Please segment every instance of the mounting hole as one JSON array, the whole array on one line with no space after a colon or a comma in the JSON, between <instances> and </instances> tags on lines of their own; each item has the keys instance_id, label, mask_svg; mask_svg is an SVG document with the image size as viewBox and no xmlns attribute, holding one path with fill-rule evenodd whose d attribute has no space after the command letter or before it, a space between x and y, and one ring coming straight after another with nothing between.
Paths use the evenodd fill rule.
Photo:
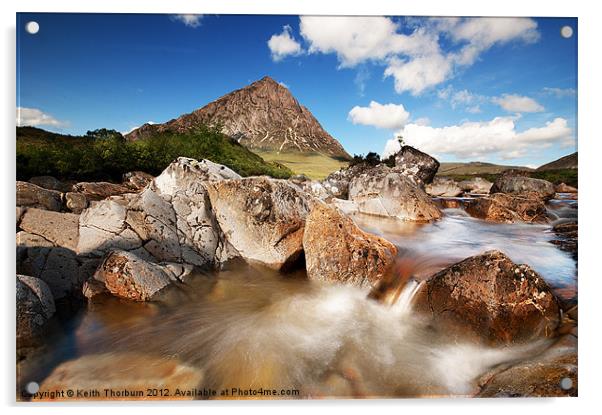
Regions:
<instances>
[{"instance_id":1,"label":"mounting hole","mask_svg":"<svg viewBox=\"0 0 602 415\"><path fill-rule=\"evenodd\" d=\"M29 21L25 26L25 30L30 34L34 34L38 33L40 28L38 23L35 21Z\"/></svg>"},{"instance_id":2,"label":"mounting hole","mask_svg":"<svg viewBox=\"0 0 602 415\"><path fill-rule=\"evenodd\" d=\"M573 33L573 31L572 27L568 26L563 26L560 32L562 37L567 39L572 37Z\"/></svg>"},{"instance_id":3,"label":"mounting hole","mask_svg":"<svg viewBox=\"0 0 602 415\"><path fill-rule=\"evenodd\" d=\"M39 384L36 382L29 382L26 386L25 388L26 392L32 395L33 395L39 391Z\"/></svg>"},{"instance_id":4,"label":"mounting hole","mask_svg":"<svg viewBox=\"0 0 602 415\"><path fill-rule=\"evenodd\" d=\"M573 386L573 382L571 378L566 377L560 380L560 387L564 390L568 390L572 388Z\"/></svg>"}]
</instances>

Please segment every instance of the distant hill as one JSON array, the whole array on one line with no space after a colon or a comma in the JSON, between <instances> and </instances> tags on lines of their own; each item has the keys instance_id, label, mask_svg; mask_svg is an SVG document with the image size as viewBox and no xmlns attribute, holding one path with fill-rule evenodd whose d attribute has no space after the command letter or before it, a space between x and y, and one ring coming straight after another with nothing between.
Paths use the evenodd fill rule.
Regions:
<instances>
[{"instance_id":1,"label":"distant hill","mask_svg":"<svg viewBox=\"0 0 602 415\"><path fill-rule=\"evenodd\" d=\"M145 124L125 136L130 140L137 140L157 133L168 132L186 133L200 125L218 126L223 133L235 139L242 145L252 150L279 152L320 153L331 157L347 160L352 159L339 142L326 132L309 110L298 102L288 89L268 76L243 88L229 93L199 109L162 124Z\"/></svg>"},{"instance_id":2,"label":"distant hill","mask_svg":"<svg viewBox=\"0 0 602 415\"><path fill-rule=\"evenodd\" d=\"M489 174L499 174L505 170L512 169L532 171L530 168L522 166L499 165L491 163L481 162L468 162L464 163L454 162L441 162L438 170L437 175L441 176Z\"/></svg>"},{"instance_id":3,"label":"distant hill","mask_svg":"<svg viewBox=\"0 0 602 415\"><path fill-rule=\"evenodd\" d=\"M279 178L287 178L293 173L290 169L279 163L265 160L231 138L212 128L201 126L186 133L163 132L150 136L143 140L128 141L118 132L111 130L95 130L84 136L74 136L57 134L33 127L16 127L16 147L17 179L28 180L33 176L48 175L58 178L81 181L98 180L121 181L121 176L126 172L138 170L157 175L179 156L190 157L199 160L204 158L228 166L243 176L256 175L267 175Z\"/></svg>"},{"instance_id":4,"label":"distant hill","mask_svg":"<svg viewBox=\"0 0 602 415\"><path fill-rule=\"evenodd\" d=\"M569 155L560 158L556 160L541 166L536 169L538 171L544 171L564 169L578 169L578 151Z\"/></svg>"}]
</instances>

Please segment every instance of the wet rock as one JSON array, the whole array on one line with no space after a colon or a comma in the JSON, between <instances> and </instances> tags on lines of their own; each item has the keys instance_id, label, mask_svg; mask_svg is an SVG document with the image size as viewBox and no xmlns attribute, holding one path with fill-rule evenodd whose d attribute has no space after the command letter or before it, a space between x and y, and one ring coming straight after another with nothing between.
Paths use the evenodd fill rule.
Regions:
<instances>
[{"instance_id":1,"label":"wet rock","mask_svg":"<svg viewBox=\"0 0 602 415\"><path fill-rule=\"evenodd\" d=\"M72 186L72 191L83 194L90 201L97 201L105 199L111 196L124 194L132 191L129 188L119 184L104 182L80 182Z\"/></svg>"},{"instance_id":2,"label":"wet rock","mask_svg":"<svg viewBox=\"0 0 602 415\"><path fill-rule=\"evenodd\" d=\"M578 191L578 189L572 186L570 186L564 183L561 183L555 186L555 191L558 193L577 193Z\"/></svg>"},{"instance_id":3,"label":"wet rock","mask_svg":"<svg viewBox=\"0 0 602 415\"><path fill-rule=\"evenodd\" d=\"M79 214L88 207L88 201L83 193L67 192L64 197L65 197L65 205L67 209L74 213Z\"/></svg>"},{"instance_id":4,"label":"wet rock","mask_svg":"<svg viewBox=\"0 0 602 415\"><path fill-rule=\"evenodd\" d=\"M34 184L45 189L58 191L61 192L68 192L71 187L69 184L64 183L60 181L54 177L50 176L37 176L32 178L28 181Z\"/></svg>"},{"instance_id":5,"label":"wet rock","mask_svg":"<svg viewBox=\"0 0 602 415\"><path fill-rule=\"evenodd\" d=\"M228 241L243 258L252 262L259 262L276 269L283 269L293 264L301 255L305 220L310 208L310 201L307 195L296 186L284 180L277 180L264 177L251 177L237 180L228 180L204 183L208 193L215 216Z\"/></svg>"},{"instance_id":6,"label":"wet rock","mask_svg":"<svg viewBox=\"0 0 602 415\"><path fill-rule=\"evenodd\" d=\"M100 396L93 396L69 398L65 396L59 396L54 399L47 398L46 401L103 400L192 400L197 398L193 396L175 396L176 389L187 391L201 387L203 380L203 374L201 370L185 364L175 359L133 352L111 352L113 353L87 355L61 364L53 370L40 386L40 391L66 390L70 389L86 391L95 390L100 391ZM167 389L171 392L169 396L145 396L148 389L162 390ZM118 395L105 396L105 389L122 392ZM143 391L143 396L131 395L137 391ZM128 395L122 391L129 391Z\"/></svg>"},{"instance_id":7,"label":"wet rock","mask_svg":"<svg viewBox=\"0 0 602 415\"><path fill-rule=\"evenodd\" d=\"M122 179L123 183L122 184L130 189L135 192L139 192L144 188L152 181L154 177L147 173L140 171L132 171L124 174Z\"/></svg>"},{"instance_id":8,"label":"wet rock","mask_svg":"<svg viewBox=\"0 0 602 415\"><path fill-rule=\"evenodd\" d=\"M469 180L465 180L458 183L458 186L465 192L475 194L489 194L491 188L493 183L483 178L479 177L476 177Z\"/></svg>"},{"instance_id":9,"label":"wet rock","mask_svg":"<svg viewBox=\"0 0 602 415\"><path fill-rule=\"evenodd\" d=\"M25 182L17 181L16 184L16 202L17 206L32 207L53 211L60 211L62 207L62 193L57 191L45 189L34 184Z\"/></svg>"},{"instance_id":10,"label":"wet rock","mask_svg":"<svg viewBox=\"0 0 602 415\"><path fill-rule=\"evenodd\" d=\"M25 347L33 347L41 343L42 338L46 331L46 324L56 311L53 296L48 286L40 279L29 276L21 275L16 275L16 325L17 349Z\"/></svg>"},{"instance_id":11,"label":"wet rock","mask_svg":"<svg viewBox=\"0 0 602 415\"><path fill-rule=\"evenodd\" d=\"M497 193L502 193L515 195L536 194L542 199L547 200L553 198L555 194L555 189L553 184L545 180L510 174L503 174L497 178L490 190L490 194Z\"/></svg>"},{"instance_id":12,"label":"wet rock","mask_svg":"<svg viewBox=\"0 0 602 415\"><path fill-rule=\"evenodd\" d=\"M115 296L134 301L148 301L153 299L156 294L176 280L175 275L163 265L151 263L143 260L130 252L122 251L111 251L105 258L93 276L91 281L86 282L83 289L84 294L90 299L103 292L98 283L104 285L105 290Z\"/></svg>"},{"instance_id":13,"label":"wet rock","mask_svg":"<svg viewBox=\"0 0 602 415\"><path fill-rule=\"evenodd\" d=\"M534 223L544 223L548 222L548 215L545 205L542 200L537 197L533 197L529 194L519 195L513 195L500 193L496 193L489 196L476 199L475 201L467 206L466 210L471 216L490 221L509 223L513 223L519 221Z\"/></svg>"},{"instance_id":14,"label":"wet rock","mask_svg":"<svg viewBox=\"0 0 602 415\"><path fill-rule=\"evenodd\" d=\"M383 165L379 165L353 178L349 186L349 199L357 204L359 212L378 216L393 217L403 221L413 221L424 222L441 218L442 214L440 210L426 193L410 181L406 176Z\"/></svg>"},{"instance_id":15,"label":"wet rock","mask_svg":"<svg viewBox=\"0 0 602 415\"><path fill-rule=\"evenodd\" d=\"M40 236L58 246L72 250L76 249L78 241L78 224L79 216L71 213L62 213L33 208L29 208L23 215L20 222L20 228L27 232Z\"/></svg>"},{"instance_id":16,"label":"wet rock","mask_svg":"<svg viewBox=\"0 0 602 415\"><path fill-rule=\"evenodd\" d=\"M440 164L437 160L429 155L418 150L410 146L403 146L399 152L395 156L395 170L408 177L412 182L420 187L424 188L425 185L432 182L438 170Z\"/></svg>"},{"instance_id":17,"label":"wet rock","mask_svg":"<svg viewBox=\"0 0 602 415\"><path fill-rule=\"evenodd\" d=\"M355 177L363 172L374 167L366 163L361 163L341 169L330 174L321 182L323 186L333 197L341 199L348 199L350 181Z\"/></svg>"},{"instance_id":18,"label":"wet rock","mask_svg":"<svg viewBox=\"0 0 602 415\"><path fill-rule=\"evenodd\" d=\"M471 257L449 267L435 274L420 287L414 299L415 309L432 317L436 323L450 328L450 333L474 338L493 345L527 341L543 337L553 337L560 321L560 311L558 302L543 278L528 266L514 264L509 258L499 251L489 251L483 254Z\"/></svg>"},{"instance_id":19,"label":"wet rock","mask_svg":"<svg viewBox=\"0 0 602 415\"><path fill-rule=\"evenodd\" d=\"M557 239L554 239L550 242L556 245L562 250L570 253L576 261L577 260L578 252L578 223L575 221L569 221L571 222L566 222L555 225L552 230L557 235Z\"/></svg>"},{"instance_id":20,"label":"wet rock","mask_svg":"<svg viewBox=\"0 0 602 415\"><path fill-rule=\"evenodd\" d=\"M454 180L446 178L442 178L436 177L431 184L426 185L425 189L427 194L437 197L456 197L462 194L463 191Z\"/></svg>"},{"instance_id":21,"label":"wet rock","mask_svg":"<svg viewBox=\"0 0 602 415\"><path fill-rule=\"evenodd\" d=\"M482 390L476 397L545 397L578 396L577 338L569 334L565 335L546 351L537 357L523 361L481 380Z\"/></svg>"},{"instance_id":22,"label":"wet rock","mask_svg":"<svg viewBox=\"0 0 602 415\"><path fill-rule=\"evenodd\" d=\"M303 240L303 244L308 278L312 280L350 284L362 287L372 287L382 278L392 265L397 252L396 247L384 239L365 232L360 229L336 207L320 203L315 204L307 218Z\"/></svg>"}]
</instances>

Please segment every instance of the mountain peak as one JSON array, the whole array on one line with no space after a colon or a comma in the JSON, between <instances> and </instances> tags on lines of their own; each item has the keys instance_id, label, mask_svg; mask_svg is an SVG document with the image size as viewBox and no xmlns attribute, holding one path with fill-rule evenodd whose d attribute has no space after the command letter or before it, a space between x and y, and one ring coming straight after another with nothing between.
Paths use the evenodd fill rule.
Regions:
<instances>
[{"instance_id":1,"label":"mountain peak","mask_svg":"<svg viewBox=\"0 0 602 415\"><path fill-rule=\"evenodd\" d=\"M269 76L263 78L235 91L229 93L199 109L163 124L144 126L131 132L126 137L131 140L144 138L163 131L187 132L199 125L221 125L224 133L234 138L241 144L251 149L271 151L314 152L321 153L329 156L350 159L349 155L337 140L328 134L307 108L301 105L294 97L288 89Z\"/></svg>"}]
</instances>

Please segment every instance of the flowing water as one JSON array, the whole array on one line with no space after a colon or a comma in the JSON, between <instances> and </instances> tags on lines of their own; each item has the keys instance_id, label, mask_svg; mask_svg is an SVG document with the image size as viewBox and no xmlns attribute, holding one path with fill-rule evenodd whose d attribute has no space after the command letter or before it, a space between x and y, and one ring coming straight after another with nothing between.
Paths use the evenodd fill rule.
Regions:
<instances>
[{"instance_id":1,"label":"flowing water","mask_svg":"<svg viewBox=\"0 0 602 415\"><path fill-rule=\"evenodd\" d=\"M451 341L449 335L433 327L412 312L410 301L417 282L409 281L394 306L385 306L366 298L368 292L352 287L323 285L307 281L303 272L280 274L267 269L238 264L222 272L192 275L184 284L166 290L160 301L148 304L133 304L109 298L88 308L62 326L64 330L48 341L46 351L22 366L21 380L44 379L60 362L86 355L102 354L110 357L130 352L183 362L202 371L205 377L201 387L214 389L251 388L296 389L299 397L396 397L470 395L476 392L478 377L497 365L523 359L542 350L547 345L542 342L498 349ZM550 225L494 224L471 218L461 209L446 209L443 220L429 224L403 224L371 217L355 217L356 223L365 230L382 235L399 247L400 262L409 263L417 279L423 278L450 264L490 249L500 249L516 262L529 264L553 286L559 288L576 286L576 266L573 258L549 242L553 237ZM550 214L559 222L577 213L569 200L550 203Z\"/></svg>"}]
</instances>

